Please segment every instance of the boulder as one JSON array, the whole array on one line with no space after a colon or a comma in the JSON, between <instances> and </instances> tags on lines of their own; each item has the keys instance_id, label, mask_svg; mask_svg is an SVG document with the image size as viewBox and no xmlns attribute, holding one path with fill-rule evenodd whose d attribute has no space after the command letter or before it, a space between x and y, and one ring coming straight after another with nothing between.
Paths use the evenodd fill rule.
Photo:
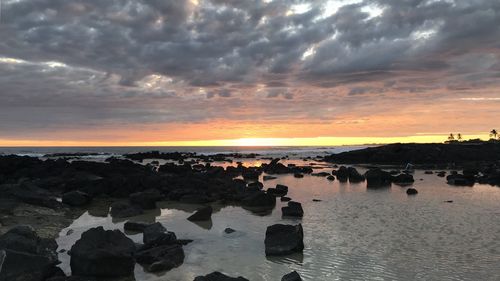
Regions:
<instances>
[{"instance_id":1,"label":"boulder","mask_svg":"<svg viewBox=\"0 0 500 281\"><path fill-rule=\"evenodd\" d=\"M299 173L295 173L294 176L296 178L302 178L305 176L303 174Z\"/></svg>"},{"instance_id":2,"label":"boulder","mask_svg":"<svg viewBox=\"0 0 500 281\"><path fill-rule=\"evenodd\" d=\"M475 182L475 178L472 176L473 177L463 175L461 174L451 174L446 177L447 181L447 183L450 185L461 186L473 186Z\"/></svg>"},{"instance_id":3,"label":"boulder","mask_svg":"<svg viewBox=\"0 0 500 281\"><path fill-rule=\"evenodd\" d=\"M367 182L367 188L375 188L388 187L391 185L392 177L389 173L380 169L376 168L375 169L371 169L369 170L365 173L365 177Z\"/></svg>"},{"instance_id":4,"label":"boulder","mask_svg":"<svg viewBox=\"0 0 500 281\"><path fill-rule=\"evenodd\" d=\"M286 217L303 217L304 212L302 208L301 203L292 201L288 201L288 206L284 207L282 207L282 215Z\"/></svg>"},{"instance_id":5,"label":"boulder","mask_svg":"<svg viewBox=\"0 0 500 281\"><path fill-rule=\"evenodd\" d=\"M146 227L143 232L143 242L146 246L151 247L161 245L165 245L174 243L177 239L175 233L171 232L167 232L167 230L161 223L157 222Z\"/></svg>"},{"instance_id":6,"label":"boulder","mask_svg":"<svg viewBox=\"0 0 500 281\"><path fill-rule=\"evenodd\" d=\"M327 180L331 181L335 181L335 176L331 175L327 177Z\"/></svg>"},{"instance_id":7,"label":"boulder","mask_svg":"<svg viewBox=\"0 0 500 281\"><path fill-rule=\"evenodd\" d=\"M302 252L304 248L303 239L303 230L301 224L295 225L274 224L276 225L269 226L266 231L265 242L265 252L267 256L277 256L291 254L297 252Z\"/></svg>"},{"instance_id":8,"label":"boulder","mask_svg":"<svg viewBox=\"0 0 500 281\"><path fill-rule=\"evenodd\" d=\"M233 233L236 231L234 229L230 228L226 228L224 231L224 233L229 234Z\"/></svg>"},{"instance_id":9,"label":"boulder","mask_svg":"<svg viewBox=\"0 0 500 281\"><path fill-rule=\"evenodd\" d=\"M249 281L249 280L242 277L230 277L219 272L214 272L204 276L198 276L193 280L196 281Z\"/></svg>"},{"instance_id":10,"label":"boulder","mask_svg":"<svg viewBox=\"0 0 500 281\"><path fill-rule=\"evenodd\" d=\"M353 183L357 183L365 181L365 177L358 172L354 167L348 167L347 170L348 170L348 174L349 182Z\"/></svg>"},{"instance_id":11,"label":"boulder","mask_svg":"<svg viewBox=\"0 0 500 281\"><path fill-rule=\"evenodd\" d=\"M291 198L290 197L282 196L280 199L281 202L286 202L291 201Z\"/></svg>"},{"instance_id":12,"label":"boulder","mask_svg":"<svg viewBox=\"0 0 500 281\"><path fill-rule=\"evenodd\" d=\"M446 172L445 171L441 171L437 173L437 176L440 177L445 177L446 176Z\"/></svg>"},{"instance_id":13,"label":"boulder","mask_svg":"<svg viewBox=\"0 0 500 281\"><path fill-rule=\"evenodd\" d=\"M406 191L407 195L414 195L418 194L418 191L414 188L408 188Z\"/></svg>"},{"instance_id":14,"label":"boulder","mask_svg":"<svg viewBox=\"0 0 500 281\"><path fill-rule=\"evenodd\" d=\"M123 218L141 215L143 211L139 206L127 204L122 202L116 202L111 205L111 209L110 213L112 217L117 218Z\"/></svg>"},{"instance_id":15,"label":"boulder","mask_svg":"<svg viewBox=\"0 0 500 281\"><path fill-rule=\"evenodd\" d=\"M336 172L337 179L342 182L346 182L348 180L349 176L349 172L346 166L340 166L338 170Z\"/></svg>"},{"instance_id":16,"label":"boulder","mask_svg":"<svg viewBox=\"0 0 500 281\"><path fill-rule=\"evenodd\" d=\"M70 264L73 275L104 277L111 277L128 276L133 274L135 261L133 256L136 249L133 241L127 237L119 230L104 230L103 227L96 227L88 230L82 233L81 237L72 247L70 253L71 257Z\"/></svg>"},{"instance_id":17,"label":"boulder","mask_svg":"<svg viewBox=\"0 0 500 281\"><path fill-rule=\"evenodd\" d=\"M85 205L90 202L90 196L86 193L79 191L69 191L71 192L64 193L62 196L62 203L72 206L81 206Z\"/></svg>"},{"instance_id":18,"label":"boulder","mask_svg":"<svg viewBox=\"0 0 500 281\"><path fill-rule=\"evenodd\" d=\"M143 249L138 251L135 256L137 262L144 266L146 271L151 272L156 272L169 270L179 266L183 263L185 255L181 245L175 244L171 244L167 245L163 245L158 247L150 248Z\"/></svg>"},{"instance_id":19,"label":"boulder","mask_svg":"<svg viewBox=\"0 0 500 281\"><path fill-rule=\"evenodd\" d=\"M292 272L283 276L281 280L282 281L302 281L302 279L299 274L295 271Z\"/></svg>"},{"instance_id":20,"label":"boulder","mask_svg":"<svg viewBox=\"0 0 500 281\"><path fill-rule=\"evenodd\" d=\"M57 243L52 239L44 239L39 237L32 227L24 225L20 225L14 227L0 237L0 281L18 280L23 281L43 281L57 272Z\"/></svg>"},{"instance_id":21,"label":"boulder","mask_svg":"<svg viewBox=\"0 0 500 281\"><path fill-rule=\"evenodd\" d=\"M194 214L187 218L190 221L207 221L211 219L211 217L213 210L211 206L207 206L197 210Z\"/></svg>"}]
</instances>

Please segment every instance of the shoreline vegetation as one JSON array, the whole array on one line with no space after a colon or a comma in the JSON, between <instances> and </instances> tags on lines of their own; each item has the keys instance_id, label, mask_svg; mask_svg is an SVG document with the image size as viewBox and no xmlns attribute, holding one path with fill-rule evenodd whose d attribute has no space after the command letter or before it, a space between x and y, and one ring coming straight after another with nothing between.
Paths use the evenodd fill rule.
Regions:
<instances>
[{"instance_id":1,"label":"shoreline vegetation","mask_svg":"<svg viewBox=\"0 0 500 281\"><path fill-rule=\"evenodd\" d=\"M122 157L109 157L104 163L79 160L86 153L58 154L46 155L46 160L28 156L0 155L0 280L16 280L20 275L24 280L45 281L66 281L103 280L130 277L137 262L148 272L164 272L183 265L184 257L183 246L193 241L178 237L159 223L148 224L137 221L128 221L124 228L143 234L143 243L137 246L120 230L105 230L101 227L88 229L70 250L73 276L66 276L58 266L56 238L60 231L85 212L93 201L105 202L102 216L124 219L141 214L145 211L157 208L157 202L166 201L206 205L192 214L188 219L193 222L208 221L212 214L212 204L240 206L258 214L270 213L276 206L276 200L288 201L288 205L282 208L283 215L298 218L305 216L301 203L287 197L288 187L280 184L266 190L260 179L267 180L283 174L292 174L299 179L305 176L318 176L330 181L366 183L366 187L376 189L389 187L393 184L407 187L407 196L418 196L418 191L411 186L414 181L411 169L402 170L409 163L416 168L427 169L426 174L435 174L451 185L472 186L476 183L500 186L500 141L453 141L443 144L391 144L335 154L324 157L304 157L304 165L282 164L289 157L267 158L257 154L231 153L208 155L184 152L161 153L157 151L127 154ZM304 249L302 224L295 225L277 224L268 226L264 243L266 256L280 256L300 252ZM231 278L219 272L208 273L194 280L248 280L242 277ZM325 163L334 168L315 173L308 160ZM246 167L241 163L246 159L258 159L265 163L258 167ZM296 271L284 276L282 280L302 280ZM368 171L362 174L355 168L361 164L368 165ZM223 168L213 162L227 162L236 164ZM155 160L145 164L144 159ZM168 160L164 165L159 160Z\"/></svg>"}]
</instances>

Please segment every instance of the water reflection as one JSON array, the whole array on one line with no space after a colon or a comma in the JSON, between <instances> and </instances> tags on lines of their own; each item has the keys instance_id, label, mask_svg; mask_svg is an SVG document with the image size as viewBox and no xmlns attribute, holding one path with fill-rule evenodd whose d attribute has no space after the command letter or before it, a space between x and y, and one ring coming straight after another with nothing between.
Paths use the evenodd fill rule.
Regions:
<instances>
[{"instance_id":1,"label":"water reflection","mask_svg":"<svg viewBox=\"0 0 500 281\"><path fill-rule=\"evenodd\" d=\"M185 219L203 205L198 205L161 202L156 210L152 210L130 220L146 222L160 221L169 231L174 231L179 239L193 239L193 242L184 247L186 255L184 264L159 276L147 273L138 265L134 271L137 281L184 280L192 281L196 276L218 271L234 276L243 276L253 281L280 280L281 276L293 270L299 271L304 280L496 280L500 273L500 230L498 204L500 200L500 188L481 185L465 188L449 187L442 178L416 171L415 176L418 180L412 185L420 192L415 197L406 196L406 187L394 186L383 189L367 189L365 183L331 182L322 177L308 176L298 180L291 175L279 175L275 180L263 181L265 188L273 187L278 183L289 186L289 197L302 203L305 216L301 219L281 218L281 207L287 204L278 200L275 208L258 214L238 206L213 205L212 219L206 226L191 222ZM276 258L265 257L264 242L266 227L276 223L303 224L305 248L303 254ZM107 229L123 229L124 219L112 219L107 213L109 206L104 202L95 202L92 207L68 228L63 230L58 240L60 248L68 250L84 231L90 227L102 225ZM69 273L69 256L65 253L60 253L63 269ZM138 233L126 233L136 242L142 241L142 235ZM231 233L223 232L229 227L237 231ZM70 228L74 232L65 235Z\"/></svg>"}]
</instances>

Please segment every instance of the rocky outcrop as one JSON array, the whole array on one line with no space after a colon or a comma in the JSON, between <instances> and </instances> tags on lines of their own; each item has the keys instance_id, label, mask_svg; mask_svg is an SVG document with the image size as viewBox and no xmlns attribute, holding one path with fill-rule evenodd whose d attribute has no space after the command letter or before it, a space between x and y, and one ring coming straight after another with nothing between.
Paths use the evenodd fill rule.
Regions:
<instances>
[{"instance_id":1,"label":"rocky outcrop","mask_svg":"<svg viewBox=\"0 0 500 281\"><path fill-rule=\"evenodd\" d=\"M88 230L82 234L80 239L72 246L70 253L71 259L70 264L73 275L104 277L111 277L128 276L132 274L134 269L134 253L136 249L134 242L128 238L119 230L104 230L103 227L96 227Z\"/></svg>"},{"instance_id":2,"label":"rocky outcrop","mask_svg":"<svg viewBox=\"0 0 500 281\"><path fill-rule=\"evenodd\" d=\"M44 239L39 237L32 227L24 225L19 225L11 229L0 237L0 280L3 281L28 281L43 281L56 273L57 269L56 265L58 264L56 249L57 245L55 241L50 239Z\"/></svg>"},{"instance_id":3,"label":"rocky outcrop","mask_svg":"<svg viewBox=\"0 0 500 281\"><path fill-rule=\"evenodd\" d=\"M277 256L291 254L297 252L302 252L304 248L303 239L303 230L301 224L295 225L274 224L276 225L269 226L266 231L265 242L265 252L267 256Z\"/></svg>"}]
</instances>

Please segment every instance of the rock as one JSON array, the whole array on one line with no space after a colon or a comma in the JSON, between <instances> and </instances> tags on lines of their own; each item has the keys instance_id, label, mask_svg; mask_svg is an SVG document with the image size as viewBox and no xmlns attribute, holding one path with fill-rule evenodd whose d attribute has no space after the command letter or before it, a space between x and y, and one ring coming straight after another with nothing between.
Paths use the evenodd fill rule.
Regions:
<instances>
[{"instance_id":1,"label":"rock","mask_svg":"<svg viewBox=\"0 0 500 281\"><path fill-rule=\"evenodd\" d=\"M53 240L40 238L31 226L20 225L12 228L0 237L0 280L5 281L16 280L25 281L42 281L51 276L57 271L57 243Z\"/></svg>"},{"instance_id":2,"label":"rock","mask_svg":"<svg viewBox=\"0 0 500 281\"><path fill-rule=\"evenodd\" d=\"M263 176L263 178L264 182L265 181L277 179L278 178L274 176L270 176L267 175Z\"/></svg>"},{"instance_id":3,"label":"rock","mask_svg":"<svg viewBox=\"0 0 500 281\"><path fill-rule=\"evenodd\" d=\"M301 203L290 201L286 207L282 207L282 214L283 216L294 217L303 217L304 212L303 211L301 204Z\"/></svg>"},{"instance_id":4,"label":"rock","mask_svg":"<svg viewBox=\"0 0 500 281\"><path fill-rule=\"evenodd\" d=\"M167 230L161 223L157 222L146 227L143 232L143 242L146 246L151 247L161 245L166 245L174 243L177 239L175 233L171 232L167 232Z\"/></svg>"},{"instance_id":5,"label":"rock","mask_svg":"<svg viewBox=\"0 0 500 281\"><path fill-rule=\"evenodd\" d=\"M245 198L242 202L244 206L251 207L260 207L273 208L276 204L276 197L273 195L260 191L252 194Z\"/></svg>"},{"instance_id":6,"label":"rock","mask_svg":"<svg viewBox=\"0 0 500 281\"><path fill-rule=\"evenodd\" d=\"M330 173L326 172L320 172L316 173L312 173L311 176L324 177L326 177L330 175Z\"/></svg>"},{"instance_id":7,"label":"rock","mask_svg":"<svg viewBox=\"0 0 500 281\"><path fill-rule=\"evenodd\" d=\"M434 174L434 172L432 171L426 171L423 173L428 174Z\"/></svg>"},{"instance_id":8,"label":"rock","mask_svg":"<svg viewBox=\"0 0 500 281\"><path fill-rule=\"evenodd\" d=\"M302 178L305 176L303 174L299 173L295 173L294 176L296 178Z\"/></svg>"},{"instance_id":9,"label":"rock","mask_svg":"<svg viewBox=\"0 0 500 281\"><path fill-rule=\"evenodd\" d=\"M253 188L262 189L264 185L260 182L256 181L257 182L252 182L247 185L248 188Z\"/></svg>"},{"instance_id":10,"label":"rock","mask_svg":"<svg viewBox=\"0 0 500 281\"><path fill-rule=\"evenodd\" d=\"M348 180L349 176L349 172L346 166L340 166L338 170L336 172L337 179L342 182L346 182Z\"/></svg>"},{"instance_id":11,"label":"rock","mask_svg":"<svg viewBox=\"0 0 500 281\"><path fill-rule=\"evenodd\" d=\"M141 208L146 210L151 209L155 209L156 207L156 202L162 199L162 198L161 194L157 191L144 191L146 192L141 192L133 193L129 195L129 199L131 204L140 206Z\"/></svg>"},{"instance_id":12,"label":"rock","mask_svg":"<svg viewBox=\"0 0 500 281\"><path fill-rule=\"evenodd\" d=\"M398 185L408 185L414 183L415 180L414 179L412 175L404 173L403 173L396 176L393 179L393 183L397 184Z\"/></svg>"},{"instance_id":13,"label":"rock","mask_svg":"<svg viewBox=\"0 0 500 281\"><path fill-rule=\"evenodd\" d=\"M194 214L187 218L190 221L206 221L211 219L211 217L213 210L211 206L207 206L197 210Z\"/></svg>"},{"instance_id":14,"label":"rock","mask_svg":"<svg viewBox=\"0 0 500 281\"><path fill-rule=\"evenodd\" d=\"M451 200L447 200L443 202L447 203L452 203L455 201Z\"/></svg>"},{"instance_id":15,"label":"rock","mask_svg":"<svg viewBox=\"0 0 500 281\"><path fill-rule=\"evenodd\" d=\"M139 222L127 221L124 225L124 230L127 231L143 232L146 227L150 226L150 224L146 223Z\"/></svg>"},{"instance_id":16,"label":"rock","mask_svg":"<svg viewBox=\"0 0 500 281\"><path fill-rule=\"evenodd\" d=\"M365 181L365 177L358 172L354 167L348 167L347 170L348 170L348 174L349 182L353 183L357 183Z\"/></svg>"},{"instance_id":17,"label":"rock","mask_svg":"<svg viewBox=\"0 0 500 281\"><path fill-rule=\"evenodd\" d=\"M441 171L437 173L437 176L440 177L445 177L446 176L446 172L445 171Z\"/></svg>"},{"instance_id":18,"label":"rock","mask_svg":"<svg viewBox=\"0 0 500 281\"><path fill-rule=\"evenodd\" d=\"M451 174L446 177L447 181L447 183L450 185L461 186L473 186L475 182L475 178L472 176L473 177L468 176L470 177L460 174Z\"/></svg>"},{"instance_id":19,"label":"rock","mask_svg":"<svg viewBox=\"0 0 500 281\"><path fill-rule=\"evenodd\" d=\"M284 185L278 184L277 183L276 188L269 188L267 189L267 193L275 195L277 197L281 197L286 195L288 191L288 187Z\"/></svg>"},{"instance_id":20,"label":"rock","mask_svg":"<svg viewBox=\"0 0 500 281\"><path fill-rule=\"evenodd\" d=\"M318 199L314 199L311 201L316 202L322 202L322 200Z\"/></svg>"},{"instance_id":21,"label":"rock","mask_svg":"<svg viewBox=\"0 0 500 281\"><path fill-rule=\"evenodd\" d=\"M141 208L137 206L133 205L131 205L121 202L116 202L111 205L111 209L110 213L112 217L117 218L123 218L141 215L143 212Z\"/></svg>"},{"instance_id":22,"label":"rock","mask_svg":"<svg viewBox=\"0 0 500 281\"><path fill-rule=\"evenodd\" d=\"M267 256L275 256L291 254L297 252L302 252L304 248L303 239L303 230L301 224L296 225L292 225L274 224L276 225L269 226L266 231L265 244L265 252Z\"/></svg>"},{"instance_id":23,"label":"rock","mask_svg":"<svg viewBox=\"0 0 500 281\"><path fill-rule=\"evenodd\" d=\"M285 202L291 201L291 198L290 197L282 196L280 199L280 201Z\"/></svg>"},{"instance_id":24,"label":"rock","mask_svg":"<svg viewBox=\"0 0 500 281\"><path fill-rule=\"evenodd\" d=\"M62 202L65 204L72 206L82 206L87 204L90 200L90 196L86 193L79 191L71 191L62 195Z\"/></svg>"},{"instance_id":25,"label":"rock","mask_svg":"<svg viewBox=\"0 0 500 281\"><path fill-rule=\"evenodd\" d=\"M282 281L302 281L302 279L299 274L295 271L292 272L283 276L281 280Z\"/></svg>"},{"instance_id":26,"label":"rock","mask_svg":"<svg viewBox=\"0 0 500 281\"><path fill-rule=\"evenodd\" d=\"M414 195L418 194L418 191L414 188L408 188L406 191L407 195Z\"/></svg>"},{"instance_id":27,"label":"rock","mask_svg":"<svg viewBox=\"0 0 500 281\"><path fill-rule=\"evenodd\" d=\"M368 170L365 174L365 177L367 181L367 188L375 188L388 187L391 185L391 181L392 177L389 173L380 169L376 168L377 169L372 169Z\"/></svg>"},{"instance_id":28,"label":"rock","mask_svg":"<svg viewBox=\"0 0 500 281\"><path fill-rule=\"evenodd\" d=\"M258 180L259 176L260 176L261 172L255 169L251 169L247 168L243 170L242 173L243 178L247 180Z\"/></svg>"},{"instance_id":29,"label":"rock","mask_svg":"<svg viewBox=\"0 0 500 281\"><path fill-rule=\"evenodd\" d=\"M164 245L157 247L140 250L136 253L135 257L138 263L145 266L146 271L151 272L165 271L179 266L183 263L185 255L181 245L175 244L168 245Z\"/></svg>"},{"instance_id":30,"label":"rock","mask_svg":"<svg viewBox=\"0 0 500 281\"><path fill-rule=\"evenodd\" d=\"M223 231L227 234L234 233L235 231L235 230L231 228L227 228Z\"/></svg>"},{"instance_id":31,"label":"rock","mask_svg":"<svg viewBox=\"0 0 500 281\"><path fill-rule=\"evenodd\" d=\"M186 194L180 197L179 201L183 203L194 204L204 204L209 202L212 201L206 194L202 193L196 193L194 194Z\"/></svg>"},{"instance_id":32,"label":"rock","mask_svg":"<svg viewBox=\"0 0 500 281\"><path fill-rule=\"evenodd\" d=\"M193 280L196 281L249 281L249 280L242 277L230 277L219 272L214 272L204 276L198 276Z\"/></svg>"},{"instance_id":33,"label":"rock","mask_svg":"<svg viewBox=\"0 0 500 281\"><path fill-rule=\"evenodd\" d=\"M72 247L70 252L71 258L70 262L72 273L75 275L103 277L111 277L128 276L133 274L135 264L133 255L136 249L133 241L125 236L120 230L104 230L103 227L96 227L88 230L82 233L81 237Z\"/></svg>"},{"instance_id":34,"label":"rock","mask_svg":"<svg viewBox=\"0 0 500 281\"><path fill-rule=\"evenodd\" d=\"M331 175L327 177L327 180L332 181L336 180L334 179L336 178L332 175Z\"/></svg>"}]
</instances>

